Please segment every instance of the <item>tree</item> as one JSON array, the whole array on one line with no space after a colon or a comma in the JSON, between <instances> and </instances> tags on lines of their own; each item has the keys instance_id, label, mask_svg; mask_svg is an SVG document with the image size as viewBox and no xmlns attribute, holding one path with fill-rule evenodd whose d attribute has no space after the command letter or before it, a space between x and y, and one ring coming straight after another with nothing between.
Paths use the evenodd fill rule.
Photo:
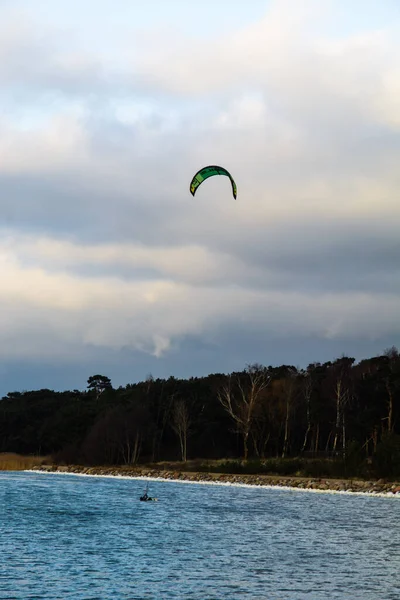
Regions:
<instances>
[{"instance_id":1,"label":"tree","mask_svg":"<svg viewBox=\"0 0 400 600\"><path fill-rule=\"evenodd\" d=\"M257 406L254 415L253 425L251 431L251 436L255 453L258 458L265 458L267 447L271 437L271 431L273 427L273 411L271 405L270 399L268 394Z\"/></svg>"},{"instance_id":2,"label":"tree","mask_svg":"<svg viewBox=\"0 0 400 600\"><path fill-rule=\"evenodd\" d=\"M351 396L351 369L355 359L343 356L332 365L331 372L333 376L333 386L334 400L336 409L336 413L332 451L335 456L339 440L341 437L342 455L345 459L346 453L346 408Z\"/></svg>"},{"instance_id":3,"label":"tree","mask_svg":"<svg viewBox=\"0 0 400 600\"><path fill-rule=\"evenodd\" d=\"M139 459L142 447L142 441L149 429L150 425L150 418L148 412L147 406L138 402L134 402L130 407L128 411L124 411L120 410L119 414L118 431L118 438L121 455L125 464L135 464Z\"/></svg>"},{"instance_id":4,"label":"tree","mask_svg":"<svg viewBox=\"0 0 400 600\"><path fill-rule=\"evenodd\" d=\"M228 383L219 390L218 395L218 399L223 407L234 421L243 438L243 457L246 461L248 457L248 440L252 427L256 409L270 380L267 369L257 364L253 364L246 368L244 377L239 374L235 378L234 385L232 385L232 375L229 376Z\"/></svg>"},{"instance_id":5,"label":"tree","mask_svg":"<svg viewBox=\"0 0 400 600\"><path fill-rule=\"evenodd\" d=\"M116 425L116 411L113 409L108 411L97 419L97 420L89 430L82 446L83 453L85 460L90 464L117 464L119 456L119 447L120 433Z\"/></svg>"},{"instance_id":6,"label":"tree","mask_svg":"<svg viewBox=\"0 0 400 600\"><path fill-rule=\"evenodd\" d=\"M106 412L102 414L90 429L83 444L83 452L86 459L89 463L123 464L130 465L136 464L139 459L143 440L149 427L149 416L147 407L139 402L132 401L124 405L114 406Z\"/></svg>"},{"instance_id":7,"label":"tree","mask_svg":"<svg viewBox=\"0 0 400 600\"><path fill-rule=\"evenodd\" d=\"M282 453L282 458L285 458L287 455L289 450L290 430L290 422L292 414L293 404L295 396L295 390L297 371L295 368L289 368L286 376L283 382L283 386L285 401L285 414L284 437Z\"/></svg>"},{"instance_id":8,"label":"tree","mask_svg":"<svg viewBox=\"0 0 400 600\"><path fill-rule=\"evenodd\" d=\"M387 431L389 434L393 433L394 421L394 400L396 383L399 378L395 376L400 372L400 356L398 350L395 346L393 346L385 350L385 356L387 359L387 375L384 380L385 382L385 386L388 397Z\"/></svg>"},{"instance_id":9,"label":"tree","mask_svg":"<svg viewBox=\"0 0 400 600\"><path fill-rule=\"evenodd\" d=\"M96 375L90 376L87 381L88 385L87 386L89 390L93 390L96 394L96 399L107 389L112 389L111 379L106 376L97 374Z\"/></svg>"},{"instance_id":10,"label":"tree","mask_svg":"<svg viewBox=\"0 0 400 600\"><path fill-rule=\"evenodd\" d=\"M311 421L311 401L313 389L313 381L310 366L305 372L303 378L303 384L302 389L304 398L306 405L307 428L305 433L304 438L303 444L301 450L301 454L305 451L307 446L312 424Z\"/></svg>"},{"instance_id":11,"label":"tree","mask_svg":"<svg viewBox=\"0 0 400 600\"><path fill-rule=\"evenodd\" d=\"M179 439L180 444L181 456L182 461L187 462L187 440L191 424L188 409L186 404L184 400L180 399L174 402L172 413L172 420L171 425L173 429L177 435Z\"/></svg>"}]
</instances>

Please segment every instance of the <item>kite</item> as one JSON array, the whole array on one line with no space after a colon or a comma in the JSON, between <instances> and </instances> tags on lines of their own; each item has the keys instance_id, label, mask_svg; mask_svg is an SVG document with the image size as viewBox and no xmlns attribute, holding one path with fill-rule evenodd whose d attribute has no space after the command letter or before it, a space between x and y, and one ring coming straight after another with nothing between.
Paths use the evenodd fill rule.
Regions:
<instances>
[{"instance_id":1,"label":"kite","mask_svg":"<svg viewBox=\"0 0 400 600\"><path fill-rule=\"evenodd\" d=\"M236 200L237 194L237 187L235 182L229 172L225 168L218 166L207 166L198 171L194 176L191 182L190 187L190 193L194 196L197 189L204 180L212 176L217 175L224 175L228 177L231 182L233 195Z\"/></svg>"}]
</instances>

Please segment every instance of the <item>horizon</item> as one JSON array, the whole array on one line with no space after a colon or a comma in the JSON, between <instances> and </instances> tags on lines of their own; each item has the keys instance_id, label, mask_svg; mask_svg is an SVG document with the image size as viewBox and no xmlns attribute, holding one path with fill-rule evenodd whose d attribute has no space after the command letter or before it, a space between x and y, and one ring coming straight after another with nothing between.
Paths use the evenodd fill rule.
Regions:
<instances>
[{"instance_id":1,"label":"horizon","mask_svg":"<svg viewBox=\"0 0 400 600\"><path fill-rule=\"evenodd\" d=\"M195 375L188 375L181 377L176 377L172 372L169 376L159 377L154 377L151 372L147 373L143 378L135 381L131 381L123 383L119 382L118 387L114 386L110 377L111 388L116 390L120 387L124 388L129 385L134 385L146 382L150 379L155 381L160 380L166 381L170 378L183 381L188 381L191 379L200 379L210 377L216 375L229 376L235 373L240 373L245 371L251 364L247 363L240 369L229 372L212 372ZM305 367L302 367L287 363L277 364L269 364L253 363L267 369L278 369L284 367L294 367L299 375L311 365L322 365L331 363L334 364L338 359L347 358L355 360L352 366L356 366L365 361L371 360L385 355L385 353L394 348L396 350L398 349L392 346L391 348L387 348L381 353L373 356L356 359L350 355L342 354L342 355L327 361L314 361ZM107 373L93 373L87 377L86 386L83 388L76 387L67 389L43 387L38 389L10 390L5 394L0 395L0 399L4 399L10 394L18 393L21 394L33 392L37 392L43 390L53 391L57 393L70 392L76 390L83 393L88 391L89 378L99 376L108 378Z\"/></svg>"}]
</instances>

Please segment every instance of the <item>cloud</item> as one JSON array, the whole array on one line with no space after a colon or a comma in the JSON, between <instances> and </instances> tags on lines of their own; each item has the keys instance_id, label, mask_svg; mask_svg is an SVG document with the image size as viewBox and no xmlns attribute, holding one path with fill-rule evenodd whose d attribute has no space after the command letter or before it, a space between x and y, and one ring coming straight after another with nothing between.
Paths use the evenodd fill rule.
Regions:
<instances>
[{"instance_id":1,"label":"cloud","mask_svg":"<svg viewBox=\"0 0 400 600\"><path fill-rule=\"evenodd\" d=\"M45 28L34 16L30 15L21 8L11 6L9 9L2 7L2 18L0 22L0 82L7 87L10 98L22 107L25 103L54 104L64 98L71 102L76 98L85 97L95 104L96 98L102 95L105 99L112 88L114 97L134 91L128 78L110 62L83 48L76 31L59 27L53 29Z\"/></svg>"},{"instance_id":2,"label":"cloud","mask_svg":"<svg viewBox=\"0 0 400 600\"><path fill-rule=\"evenodd\" d=\"M4 360L83 361L97 348L117 352L128 349L165 361L183 359L183 347L220 348L220 354L237 356L231 340L246 339L242 362L260 337L277 340L305 339L312 349L328 339L359 347L391 337L400 341L399 204L398 199L400 146L396 108L399 92L399 46L393 27L349 35L324 34L335 11L335 2L273 2L262 20L214 40L188 40L182 32L165 33L157 42L151 31L136 41L142 52L129 55L117 66L102 56L83 54L73 37L67 52L64 38L16 18L0 38L0 79L6 85L0 98L9 108L18 95L17 112L35 110L35 117L19 122L12 110L0 122L1 265L2 277L0 331ZM238 201L233 201L228 179L209 179L192 198L187 190L191 176L201 165L221 163L233 173L238 185ZM53 91L62 95L62 103L48 100Z\"/></svg>"},{"instance_id":3,"label":"cloud","mask_svg":"<svg viewBox=\"0 0 400 600\"><path fill-rule=\"evenodd\" d=\"M4 245L1 253L2 285L0 329L8 342L3 348L3 356L20 356L26 358L32 353L49 361L59 355L67 360L72 348L75 356L85 347L102 347L117 350L125 347L162 357L188 336L200 336L214 344L218 344L218 330L226 328L234 329L241 326L251 331L286 338L311 335L321 338L374 338L384 335L400 335L398 294L352 291L298 291L295 286L284 291L265 284L260 288L249 285L245 278L240 286L240 268L232 272L230 281L216 278L210 283L210 275L200 266L196 276L187 271L190 266L196 271L196 256L203 256L196 248L190 256L165 248L165 257L160 249L104 247L76 247L46 240L36 242L20 240L18 244L9 243ZM117 263L129 261L131 265L152 266L154 277L150 279L138 277L128 279L115 275L83 276L73 270L85 263ZM222 273L226 265L219 264ZM73 269L67 273L66 265Z\"/></svg>"}]
</instances>

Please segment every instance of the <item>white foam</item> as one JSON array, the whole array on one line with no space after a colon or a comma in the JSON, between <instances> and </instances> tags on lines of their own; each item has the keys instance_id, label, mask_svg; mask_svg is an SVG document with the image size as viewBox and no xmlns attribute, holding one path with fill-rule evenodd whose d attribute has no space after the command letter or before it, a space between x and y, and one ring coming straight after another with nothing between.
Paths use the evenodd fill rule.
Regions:
<instances>
[{"instance_id":1,"label":"white foam","mask_svg":"<svg viewBox=\"0 0 400 600\"><path fill-rule=\"evenodd\" d=\"M389 498L395 498L400 499L400 493L386 492L361 491L343 490L303 488L287 486L271 485L266 484L262 485L231 482L211 481L196 481L181 479L174 479L159 477L136 476L120 475L95 474L79 473L74 473L63 471L45 471L44 470L25 470L26 473L31 473L57 475L68 475L82 477L89 477L121 479L126 480L157 481L186 484L219 486L253 488L268 490L275 490L291 492L303 492L323 494L332 494Z\"/></svg>"}]
</instances>

